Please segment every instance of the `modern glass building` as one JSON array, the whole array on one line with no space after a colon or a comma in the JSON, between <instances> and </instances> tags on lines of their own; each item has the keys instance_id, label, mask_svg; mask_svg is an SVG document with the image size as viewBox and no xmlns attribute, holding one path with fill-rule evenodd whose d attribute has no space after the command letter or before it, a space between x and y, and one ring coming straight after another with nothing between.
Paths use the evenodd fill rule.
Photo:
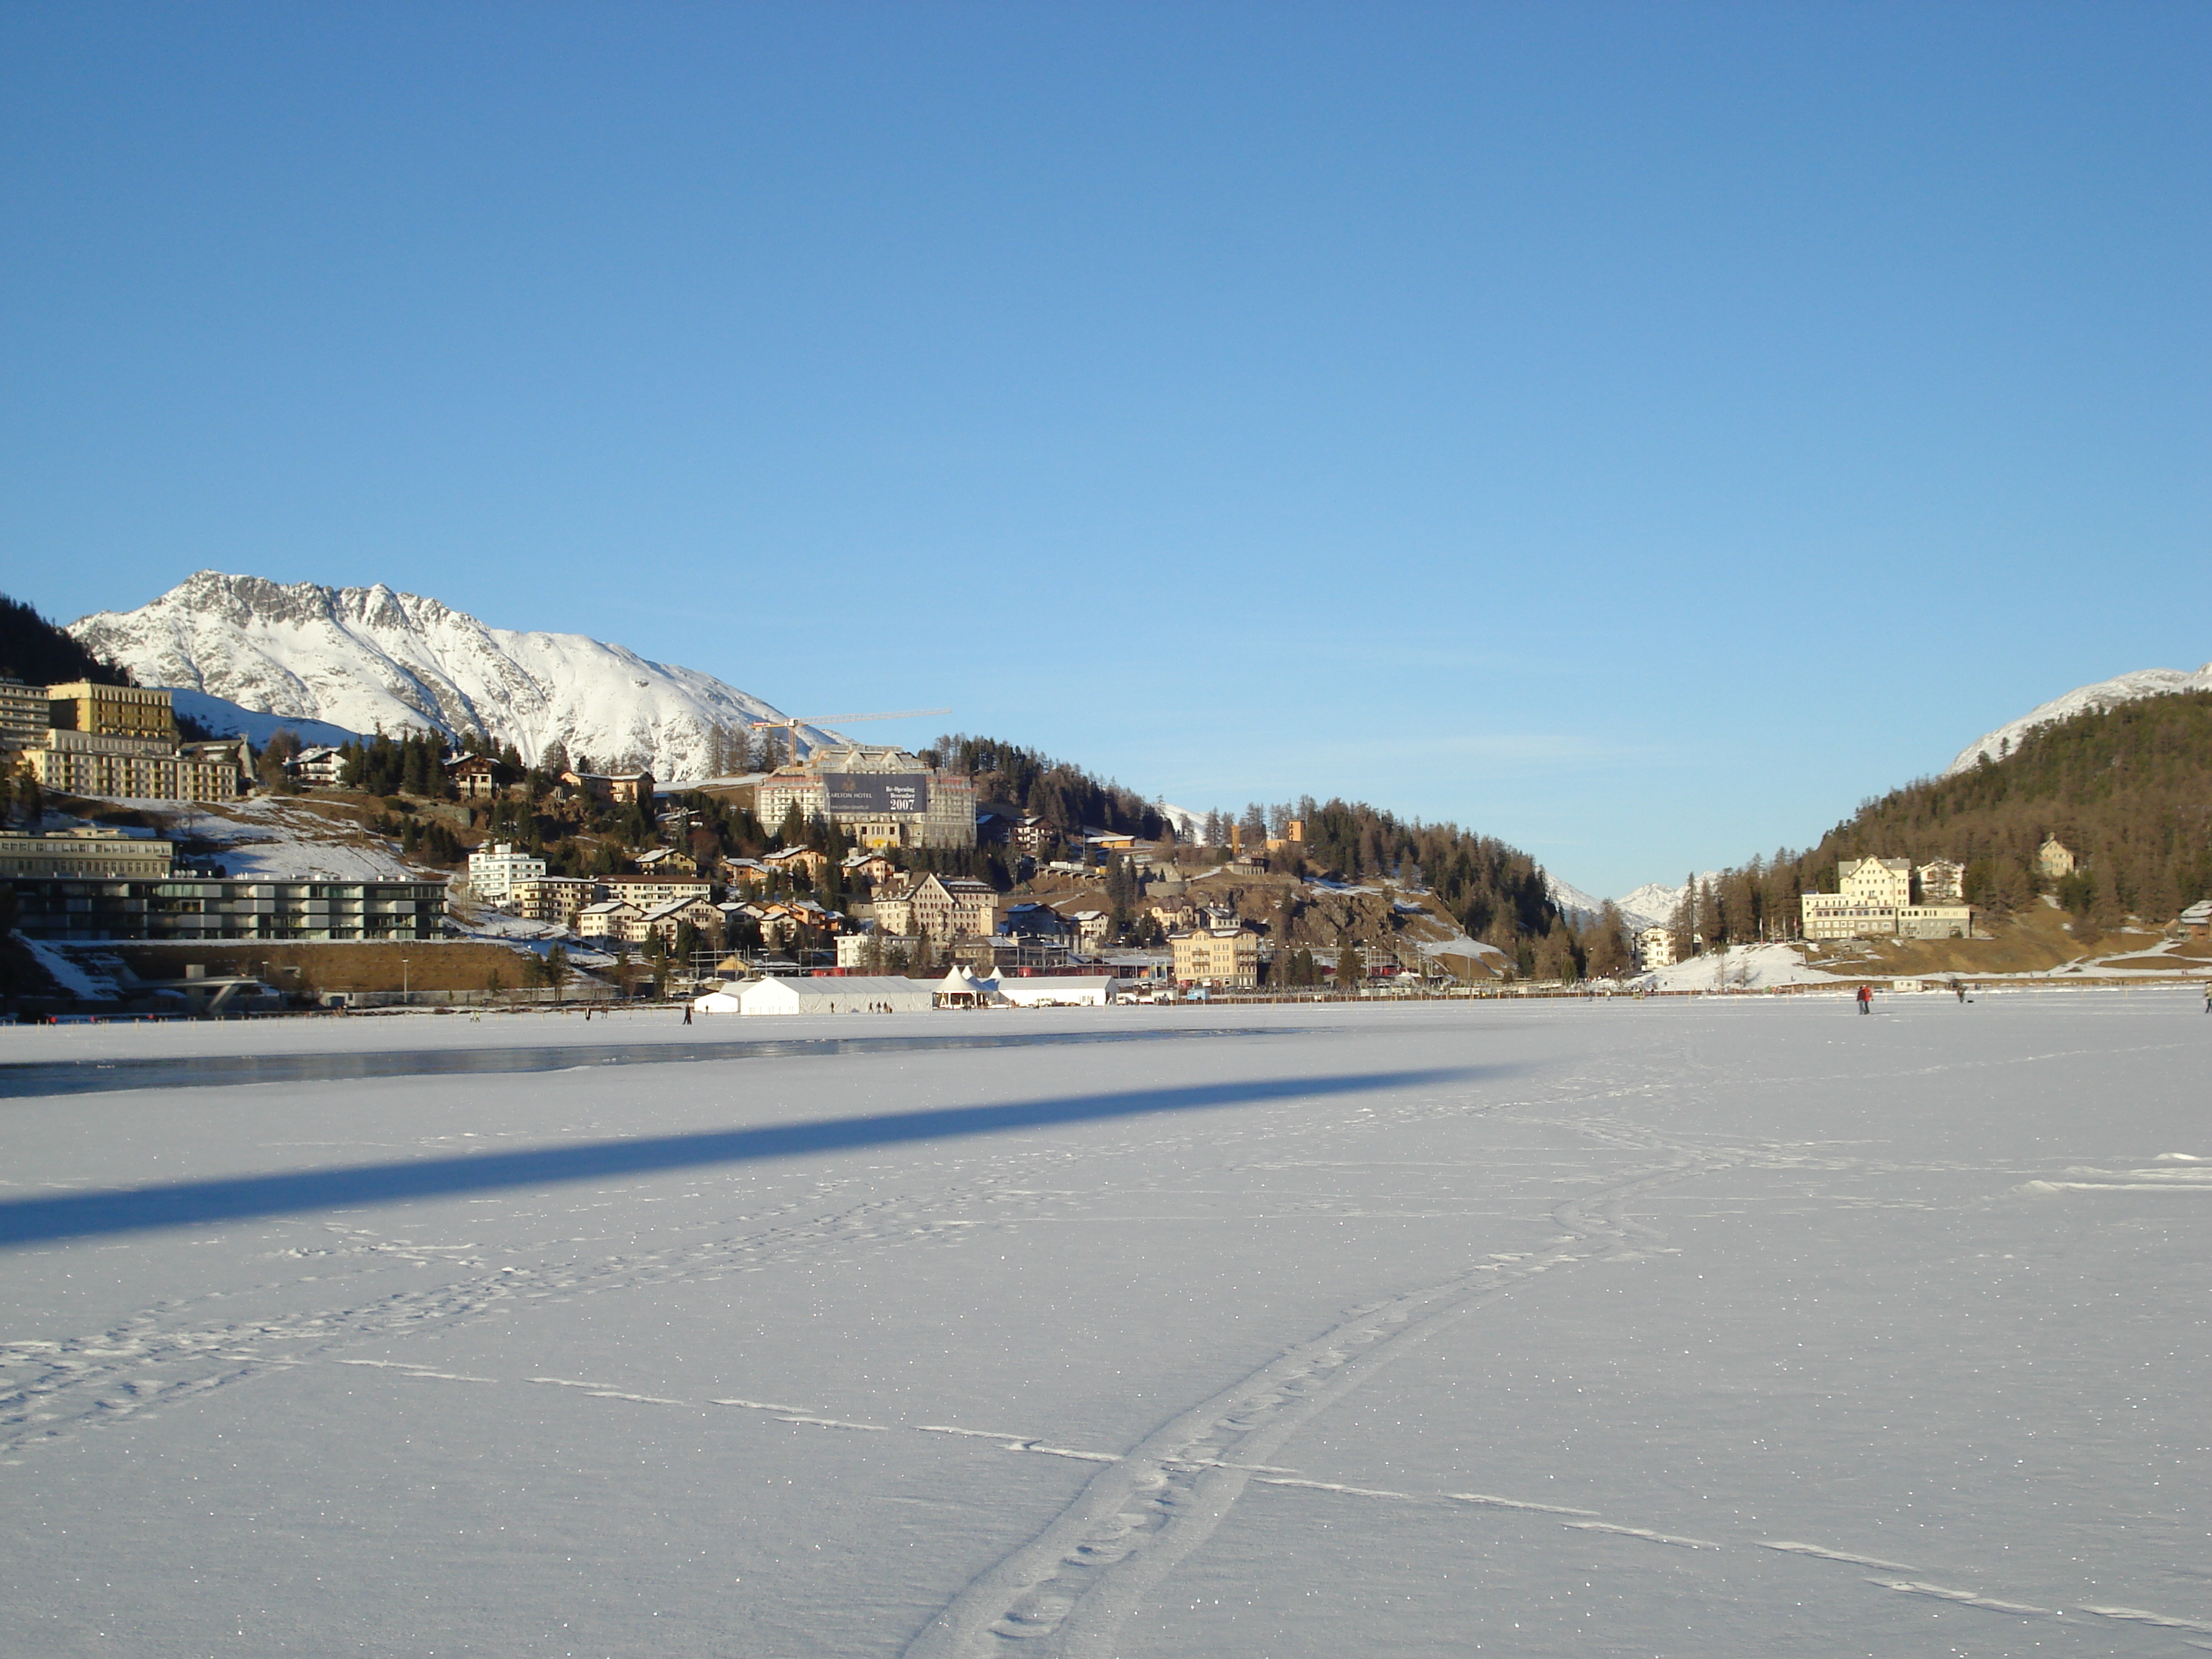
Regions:
<instances>
[{"instance_id":1,"label":"modern glass building","mask_svg":"<svg viewBox=\"0 0 2212 1659\"><path fill-rule=\"evenodd\" d=\"M15 878L9 883L17 896L19 931L27 937L57 941L379 940L404 942L436 939L446 906L446 886L435 881L251 880L179 876L159 879Z\"/></svg>"}]
</instances>

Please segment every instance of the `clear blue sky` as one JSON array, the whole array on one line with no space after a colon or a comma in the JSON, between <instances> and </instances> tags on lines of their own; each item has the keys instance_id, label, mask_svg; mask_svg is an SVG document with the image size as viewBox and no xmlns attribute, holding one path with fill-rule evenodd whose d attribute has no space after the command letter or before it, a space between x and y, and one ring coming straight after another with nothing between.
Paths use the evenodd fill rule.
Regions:
<instances>
[{"instance_id":1,"label":"clear blue sky","mask_svg":"<svg viewBox=\"0 0 2212 1659\"><path fill-rule=\"evenodd\" d=\"M1797 843L2050 695L2124 670L2212 659L2207 556L2212 9L2190 5L17 5L0 13L0 586L61 617L142 604L198 568L428 592L497 625L584 631L716 673L796 713L953 704L953 720L868 731L918 742L942 724L1028 742L1192 807L1337 793L1497 833L1597 892Z\"/></svg>"}]
</instances>

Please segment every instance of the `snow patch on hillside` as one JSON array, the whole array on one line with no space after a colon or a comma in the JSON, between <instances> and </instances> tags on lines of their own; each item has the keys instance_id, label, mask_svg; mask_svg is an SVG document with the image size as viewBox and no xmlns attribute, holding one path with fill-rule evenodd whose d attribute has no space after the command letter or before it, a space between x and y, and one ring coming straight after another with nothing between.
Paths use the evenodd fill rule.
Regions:
<instances>
[{"instance_id":1,"label":"snow patch on hillside","mask_svg":"<svg viewBox=\"0 0 2212 1659\"><path fill-rule=\"evenodd\" d=\"M281 880L325 879L341 881L445 879L445 872L413 870L386 843L359 830L337 823L299 804L277 797L226 804L221 815L210 811L194 813L175 825L176 832L216 847L216 856L231 878Z\"/></svg>"},{"instance_id":2,"label":"snow patch on hillside","mask_svg":"<svg viewBox=\"0 0 2212 1659\"><path fill-rule=\"evenodd\" d=\"M1179 842L1194 844L1202 834L1205 816L1172 804L1160 802L1155 804L1155 810L1170 823Z\"/></svg>"},{"instance_id":3,"label":"snow patch on hillside","mask_svg":"<svg viewBox=\"0 0 2212 1659\"><path fill-rule=\"evenodd\" d=\"M1654 989L1677 992L1747 989L1756 990L1792 985L1840 982L1836 975L1809 967L1799 949L1785 944L1762 944L1724 948L1647 973L1642 979Z\"/></svg>"},{"instance_id":4,"label":"snow patch on hillside","mask_svg":"<svg viewBox=\"0 0 2212 1659\"><path fill-rule=\"evenodd\" d=\"M318 720L262 713L195 689L168 687L176 714L194 721L221 737L244 735L258 750L265 744L276 730L292 731L307 745L340 746L356 740L363 734L348 727Z\"/></svg>"},{"instance_id":5,"label":"snow patch on hillside","mask_svg":"<svg viewBox=\"0 0 2212 1659\"><path fill-rule=\"evenodd\" d=\"M1964 749L1941 775L1947 777L1966 771L1977 764L1985 754L1993 761L2000 759L2032 731L2085 713L2102 710L2144 697L2212 690L2212 663L2191 673L2169 669L2151 669L2124 674L2109 680L2075 689L2036 708L2027 714L1990 732Z\"/></svg>"}]
</instances>

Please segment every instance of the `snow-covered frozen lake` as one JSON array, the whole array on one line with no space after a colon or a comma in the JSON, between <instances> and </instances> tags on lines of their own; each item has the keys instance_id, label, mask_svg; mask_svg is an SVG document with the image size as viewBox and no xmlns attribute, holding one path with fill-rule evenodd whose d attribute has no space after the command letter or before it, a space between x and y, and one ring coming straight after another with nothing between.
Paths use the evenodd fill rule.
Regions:
<instances>
[{"instance_id":1,"label":"snow-covered frozen lake","mask_svg":"<svg viewBox=\"0 0 2212 1659\"><path fill-rule=\"evenodd\" d=\"M0 1066L535 1042L574 1050L562 1069L207 1084L0 1097L0 1507L10 1655L1039 1656L2183 1655L2212 1642L2212 1018L2179 992L1888 999L1865 1018L1840 999L1166 1010L654 1024L438 1019L0 1031ZM606 1066L594 1047L707 1039L785 1044ZM945 1048L944 1036L1158 1036Z\"/></svg>"}]
</instances>

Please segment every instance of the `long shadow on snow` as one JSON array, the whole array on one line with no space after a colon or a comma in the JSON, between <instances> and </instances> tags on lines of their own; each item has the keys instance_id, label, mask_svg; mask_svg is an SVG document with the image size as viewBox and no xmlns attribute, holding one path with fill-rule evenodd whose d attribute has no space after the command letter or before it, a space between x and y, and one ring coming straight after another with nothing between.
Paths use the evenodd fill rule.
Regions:
<instances>
[{"instance_id":1,"label":"long shadow on snow","mask_svg":"<svg viewBox=\"0 0 2212 1659\"><path fill-rule=\"evenodd\" d=\"M574 1070L583 1067L729 1060L1180 1040L1206 1037L1296 1035L1299 1027L1169 1027L1136 1030L747 1039L709 1038L685 1041L515 1046L419 1050L373 1050L98 1060L70 1060L0 1063L0 1097L16 1098L138 1090L379 1079L405 1076L490 1074Z\"/></svg>"},{"instance_id":2,"label":"long shadow on snow","mask_svg":"<svg viewBox=\"0 0 2212 1659\"><path fill-rule=\"evenodd\" d=\"M825 1119L796 1123L233 1178L0 1202L0 1248L75 1237L228 1221L498 1189L635 1176L680 1169L1002 1133L1013 1130L1510 1075L1521 1067L1492 1065L1260 1080L1075 1096L1007 1103Z\"/></svg>"}]
</instances>

